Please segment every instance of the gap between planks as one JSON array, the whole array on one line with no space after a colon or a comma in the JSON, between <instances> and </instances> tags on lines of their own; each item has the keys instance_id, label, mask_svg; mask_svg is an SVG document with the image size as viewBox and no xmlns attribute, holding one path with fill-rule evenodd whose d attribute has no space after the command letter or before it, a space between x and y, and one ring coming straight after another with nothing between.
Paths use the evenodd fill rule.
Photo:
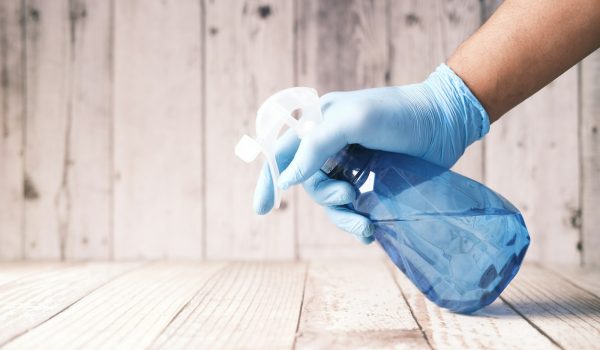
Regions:
<instances>
[{"instance_id":1,"label":"gap between planks","mask_svg":"<svg viewBox=\"0 0 600 350\"><path fill-rule=\"evenodd\" d=\"M5 348L43 348L113 347L160 348L188 345L192 346L215 345L235 347L248 343L265 348L290 348L294 340L305 277L305 263L160 263L148 265L113 280L90 293L84 298L8 344Z\"/></svg>"},{"instance_id":2,"label":"gap between planks","mask_svg":"<svg viewBox=\"0 0 600 350\"><path fill-rule=\"evenodd\" d=\"M100 263L86 264L68 263L55 266L43 267L36 273L30 273L26 272L21 276L0 286L0 328L0 347L4 345L53 318L81 300L89 294L114 279L135 269L140 264L130 263Z\"/></svg>"},{"instance_id":3,"label":"gap between planks","mask_svg":"<svg viewBox=\"0 0 600 350\"><path fill-rule=\"evenodd\" d=\"M0 318L7 315L6 306L12 304L21 308L13 316L25 311L35 318L25 325L22 318L0 323L0 343L9 348L21 348L57 346L64 348L83 346L108 347L126 344L142 348L157 348L218 346L225 347L253 346L265 348L342 348L353 346L376 348L553 348L594 348L600 339L600 300L580 279L594 287L598 272L588 272L582 280L577 272L562 273L556 270L526 265L498 301L473 316L455 314L438 308L426 299L398 269L381 261L317 261L309 263L156 263L126 267L102 275L105 281L92 283L78 272L87 267L95 277L104 264L74 264L48 267L37 273L22 269L0 285L0 295L5 309ZM7 345L1 338L6 335L6 324L17 325ZM10 290L19 288L22 295L16 297ZM67 290L72 294L59 294Z\"/></svg>"}]
</instances>

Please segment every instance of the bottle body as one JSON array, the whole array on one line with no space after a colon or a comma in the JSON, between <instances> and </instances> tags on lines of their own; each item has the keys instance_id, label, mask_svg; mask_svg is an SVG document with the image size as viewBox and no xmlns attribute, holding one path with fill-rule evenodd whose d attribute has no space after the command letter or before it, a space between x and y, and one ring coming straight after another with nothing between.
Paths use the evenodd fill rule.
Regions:
<instances>
[{"instance_id":1,"label":"bottle body","mask_svg":"<svg viewBox=\"0 0 600 350\"><path fill-rule=\"evenodd\" d=\"M449 170L414 157L393 153L369 150L356 145L351 145L329 160L323 169L330 177L347 181L354 185L358 195L350 208L368 217L375 225L374 237L399 269L432 301L442 307L458 312L472 312L493 302L517 273L530 241L527 229L519 211L503 197L481 184Z\"/></svg>"}]
</instances>

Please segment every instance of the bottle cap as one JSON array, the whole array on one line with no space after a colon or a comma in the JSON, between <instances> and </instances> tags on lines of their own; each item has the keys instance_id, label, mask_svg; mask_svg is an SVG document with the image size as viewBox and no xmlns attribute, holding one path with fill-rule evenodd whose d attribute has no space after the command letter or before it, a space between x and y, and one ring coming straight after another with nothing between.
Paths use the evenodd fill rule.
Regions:
<instances>
[{"instance_id":1,"label":"bottle cap","mask_svg":"<svg viewBox=\"0 0 600 350\"><path fill-rule=\"evenodd\" d=\"M235 147L235 155L247 163L253 162L260 153L265 156L273 182L274 197L274 207L278 209L281 199L281 194L277 184L279 172L275 158L275 148L276 142L283 128L288 127L294 130L300 139L321 122L322 117L318 95L316 89L305 87L293 87L278 92L267 99L257 111L256 122L256 138L244 134Z\"/></svg>"}]
</instances>

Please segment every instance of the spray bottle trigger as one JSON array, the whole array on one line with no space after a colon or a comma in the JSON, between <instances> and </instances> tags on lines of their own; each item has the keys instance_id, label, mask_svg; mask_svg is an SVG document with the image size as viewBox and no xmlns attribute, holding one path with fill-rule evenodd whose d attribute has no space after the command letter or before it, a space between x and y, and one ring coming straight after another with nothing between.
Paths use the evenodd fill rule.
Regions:
<instances>
[{"instance_id":1,"label":"spray bottle trigger","mask_svg":"<svg viewBox=\"0 0 600 350\"><path fill-rule=\"evenodd\" d=\"M254 161L261 151L261 147L259 143L249 136L244 134L235 147L235 155L247 163Z\"/></svg>"},{"instance_id":2,"label":"spray bottle trigger","mask_svg":"<svg viewBox=\"0 0 600 350\"><path fill-rule=\"evenodd\" d=\"M248 163L254 161L260 152L265 156L273 183L274 207L279 208L281 197L281 191L276 184L279 176L279 170L275 158L275 145L282 128L287 127L295 131L298 137L302 138L313 129L322 120L319 98L316 89L304 87L295 87L280 91L267 99L257 112L256 121L256 138L254 139L245 134L235 147L235 154L244 161ZM295 111L300 111L300 119L294 118Z\"/></svg>"}]
</instances>

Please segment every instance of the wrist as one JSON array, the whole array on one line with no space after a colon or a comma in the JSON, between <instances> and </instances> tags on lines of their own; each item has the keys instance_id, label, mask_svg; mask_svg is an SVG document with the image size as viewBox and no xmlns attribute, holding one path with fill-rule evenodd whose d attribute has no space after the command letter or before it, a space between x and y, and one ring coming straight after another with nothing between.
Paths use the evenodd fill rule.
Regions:
<instances>
[{"instance_id":1,"label":"wrist","mask_svg":"<svg viewBox=\"0 0 600 350\"><path fill-rule=\"evenodd\" d=\"M487 112L481 103L464 82L450 67L445 64L441 64L428 78L425 83L431 82L439 97L443 97L443 101L451 114L455 116L460 116L460 120L465 126L469 134L467 137L468 145L484 137L489 131L490 126L489 117Z\"/></svg>"},{"instance_id":2,"label":"wrist","mask_svg":"<svg viewBox=\"0 0 600 350\"><path fill-rule=\"evenodd\" d=\"M485 136L488 132L490 127L488 114L480 102L463 81L446 64L442 64L422 83L428 93L432 108L431 114L436 121L436 131L435 140L429 152L441 152L442 162L447 166L452 166L464 152L469 145Z\"/></svg>"}]
</instances>

